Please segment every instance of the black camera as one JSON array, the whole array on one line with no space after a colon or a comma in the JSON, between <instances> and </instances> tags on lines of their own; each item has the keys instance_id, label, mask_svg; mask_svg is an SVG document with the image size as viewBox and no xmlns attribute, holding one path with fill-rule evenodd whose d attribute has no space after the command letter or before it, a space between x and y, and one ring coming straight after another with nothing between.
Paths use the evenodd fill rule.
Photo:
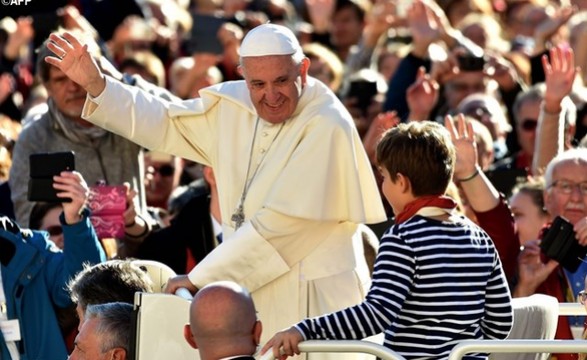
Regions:
<instances>
[{"instance_id":1,"label":"black camera","mask_svg":"<svg viewBox=\"0 0 587 360\"><path fill-rule=\"evenodd\" d=\"M548 257L557 261L566 269L571 272L575 272L583 260L587 253L587 247L581 245L577 242L572 224L562 217L557 216L552 223L550 227L546 230L542 240L540 246L543 251Z\"/></svg>"},{"instance_id":2,"label":"black camera","mask_svg":"<svg viewBox=\"0 0 587 360\"><path fill-rule=\"evenodd\" d=\"M61 198L57 196L57 190L53 188L53 176L59 175L63 171L75 171L75 160L73 151L66 152L46 153L39 153L31 154L29 158L30 168L30 176L28 186L28 201L58 202L71 202L70 198Z\"/></svg>"},{"instance_id":3,"label":"black camera","mask_svg":"<svg viewBox=\"0 0 587 360\"><path fill-rule=\"evenodd\" d=\"M486 60L485 56L478 56L468 53L469 54L459 55L457 57L459 65L459 69L462 71L482 71L486 64Z\"/></svg>"}]
</instances>

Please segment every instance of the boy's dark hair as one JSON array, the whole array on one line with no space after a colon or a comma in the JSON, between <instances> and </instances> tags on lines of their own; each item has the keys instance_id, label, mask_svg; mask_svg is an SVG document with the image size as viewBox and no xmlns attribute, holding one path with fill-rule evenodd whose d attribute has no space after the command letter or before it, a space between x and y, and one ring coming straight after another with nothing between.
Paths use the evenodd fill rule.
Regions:
<instances>
[{"instance_id":1,"label":"boy's dark hair","mask_svg":"<svg viewBox=\"0 0 587 360\"><path fill-rule=\"evenodd\" d=\"M79 304L84 311L88 305L101 304L113 302L123 302L132 304L134 301L134 296L135 292L152 292L152 282L147 273L128 260L112 260L101 263L91 266L85 265L83 270L78 273L75 278L69 282L68 287L73 302Z\"/></svg>"},{"instance_id":2,"label":"boy's dark hair","mask_svg":"<svg viewBox=\"0 0 587 360\"><path fill-rule=\"evenodd\" d=\"M389 173L391 180L396 181L398 172L408 178L411 184L413 195L417 197L432 195L440 195L444 194L453 176L456 153L449 134L448 130L441 125L430 121L422 121L399 125L385 132L377 147L377 163L381 166L386 168Z\"/></svg>"}]
</instances>

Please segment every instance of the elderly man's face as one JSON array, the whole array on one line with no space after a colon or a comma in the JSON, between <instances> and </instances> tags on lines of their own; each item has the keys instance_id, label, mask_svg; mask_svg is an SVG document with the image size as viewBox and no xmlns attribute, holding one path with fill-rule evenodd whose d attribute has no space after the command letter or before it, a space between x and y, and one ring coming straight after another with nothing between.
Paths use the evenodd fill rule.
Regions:
<instances>
[{"instance_id":1,"label":"elderly man's face","mask_svg":"<svg viewBox=\"0 0 587 360\"><path fill-rule=\"evenodd\" d=\"M69 360L104 360L111 359L115 348L105 352L101 352L102 340L96 332L99 322L97 318L92 318L85 321L82 325L74 343L74 349L68 359Z\"/></svg>"},{"instance_id":2,"label":"elderly man's face","mask_svg":"<svg viewBox=\"0 0 587 360\"><path fill-rule=\"evenodd\" d=\"M245 57L242 61L242 71L248 87L253 104L259 116L263 119L271 123L281 123L288 119L294 112L296 108L304 86L306 82L307 73L309 65L309 60L305 59L301 64L296 65L290 55L277 55L275 56Z\"/></svg>"},{"instance_id":3,"label":"elderly man's face","mask_svg":"<svg viewBox=\"0 0 587 360\"><path fill-rule=\"evenodd\" d=\"M581 219L587 217L587 193L583 194L580 189L580 183L587 183L587 161L577 163L571 160L561 161L554 169L552 176L552 184L547 184L548 188L545 191L545 206L552 217L561 216L566 218L574 225Z\"/></svg>"},{"instance_id":4,"label":"elderly man's face","mask_svg":"<svg viewBox=\"0 0 587 360\"><path fill-rule=\"evenodd\" d=\"M80 118L81 116L86 96L86 91L81 87L70 79L59 69L51 65L49 72L49 78L45 85L49 96L53 99L58 110L68 117L71 118Z\"/></svg>"}]
</instances>

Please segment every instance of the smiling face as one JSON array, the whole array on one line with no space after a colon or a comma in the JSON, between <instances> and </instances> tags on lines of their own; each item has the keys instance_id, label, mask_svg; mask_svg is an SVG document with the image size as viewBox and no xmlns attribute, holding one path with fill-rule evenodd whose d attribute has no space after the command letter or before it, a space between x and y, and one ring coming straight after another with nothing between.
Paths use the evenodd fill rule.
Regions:
<instances>
[{"instance_id":1,"label":"smiling face","mask_svg":"<svg viewBox=\"0 0 587 360\"><path fill-rule=\"evenodd\" d=\"M587 216L587 197L582 194L576 184L587 182L587 163L583 161L577 162L570 160L565 160L557 164L553 171L552 180L550 185L545 192L545 206L552 217L561 216L569 220L573 225ZM570 194L565 194L561 189L551 185L562 181L567 182L573 185Z\"/></svg>"},{"instance_id":2,"label":"smiling face","mask_svg":"<svg viewBox=\"0 0 587 360\"><path fill-rule=\"evenodd\" d=\"M271 123L280 123L285 121L294 113L306 82L310 60L305 59L299 64L295 63L290 55L273 55L271 56L249 57L243 57L241 70L247 84L254 107L261 118Z\"/></svg>"}]
</instances>

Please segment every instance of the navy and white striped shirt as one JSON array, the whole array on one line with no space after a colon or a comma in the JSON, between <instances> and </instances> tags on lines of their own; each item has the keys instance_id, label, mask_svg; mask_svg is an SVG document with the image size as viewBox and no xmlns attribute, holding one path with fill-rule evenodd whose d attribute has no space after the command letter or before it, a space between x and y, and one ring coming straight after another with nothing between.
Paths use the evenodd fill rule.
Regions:
<instances>
[{"instance_id":1,"label":"navy and white striped shirt","mask_svg":"<svg viewBox=\"0 0 587 360\"><path fill-rule=\"evenodd\" d=\"M465 217L455 216L456 221L439 221L417 215L404 223L392 226L382 238L374 269L372 285L366 298L361 304L330 314L302 321L296 325L306 339L360 339L385 331L385 346L397 352L408 359L446 359L451 350L458 342L468 339L505 339L512 326L511 297L497 252L491 239L483 230ZM486 358L486 354L473 354L465 358Z\"/></svg>"}]
</instances>

